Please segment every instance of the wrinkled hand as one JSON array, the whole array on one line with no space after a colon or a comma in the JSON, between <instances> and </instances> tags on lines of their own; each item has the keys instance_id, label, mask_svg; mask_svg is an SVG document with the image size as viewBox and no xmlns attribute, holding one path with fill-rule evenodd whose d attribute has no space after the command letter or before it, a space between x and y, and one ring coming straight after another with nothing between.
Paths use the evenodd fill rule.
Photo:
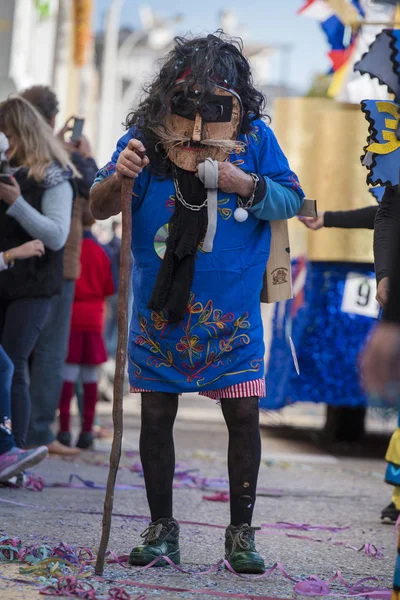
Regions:
<instances>
[{"instance_id":1,"label":"wrinkled hand","mask_svg":"<svg viewBox=\"0 0 400 600\"><path fill-rule=\"evenodd\" d=\"M138 139L131 139L125 149L120 154L116 166L116 174L118 178L128 177L133 179L137 178L144 168L149 164L149 160L147 156L141 157L137 152L145 154L146 150L143 144Z\"/></svg>"},{"instance_id":2,"label":"wrinkled hand","mask_svg":"<svg viewBox=\"0 0 400 600\"><path fill-rule=\"evenodd\" d=\"M9 256L14 260L25 259L33 257L42 257L45 253L45 249L43 243L39 240L33 240L13 249L8 252Z\"/></svg>"},{"instance_id":3,"label":"wrinkled hand","mask_svg":"<svg viewBox=\"0 0 400 600\"><path fill-rule=\"evenodd\" d=\"M254 188L254 181L252 177L239 168L233 165L229 162L218 162L218 188L222 191L228 193L235 193L244 198L248 198L252 195Z\"/></svg>"},{"instance_id":4,"label":"wrinkled hand","mask_svg":"<svg viewBox=\"0 0 400 600\"><path fill-rule=\"evenodd\" d=\"M376 299L383 309L386 305L388 300L389 290L389 277L385 277L380 280L378 284L377 289Z\"/></svg>"},{"instance_id":5,"label":"wrinkled hand","mask_svg":"<svg viewBox=\"0 0 400 600\"><path fill-rule=\"evenodd\" d=\"M10 206L14 203L21 194L21 190L19 185L16 180L12 176L11 181L11 185L0 182L0 200L2 200Z\"/></svg>"},{"instance_id":6,"label":"wrinkled hand","mask_svg":"<svg viewBox=\"0 0 400 600\"><path fill-rule=\"evenodd\" d=\"M393 400L400 397L400 325L391 323L382 322L377 325L374 330L361 355L361 368L364 387L370 395Z\"/></svg>"},{"instance_id":7,"label":"wrinkled hand","mask_svg":"<svg viewBox=\"0 0 400 600\"><path fill-rule=\"evenodd\" d=\"M299 221L300 221L308 228L314 230L318 230L324 227L324 212L318 212L318 216L316 217L298 217Z\"/></svg>"}]
</instances>

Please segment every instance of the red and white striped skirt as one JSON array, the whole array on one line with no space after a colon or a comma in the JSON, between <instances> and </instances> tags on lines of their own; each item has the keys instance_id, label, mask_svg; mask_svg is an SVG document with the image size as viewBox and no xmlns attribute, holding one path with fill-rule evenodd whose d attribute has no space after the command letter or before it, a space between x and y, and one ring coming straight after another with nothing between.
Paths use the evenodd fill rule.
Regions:
<instances>
[{"instance_id":1,"label":"red and white striped skirt","mask_svg":"<svg viewBox=\"0 0 400 600\"><path fill-rule=\"evenodd\" d=\"M257 397L262 398L266 396L265 378L261 378L255 380L236 384L222 389L199 392L199 395L208 397L217 400L227 398L244 398ZM130 392L135 393L149 392L151 391L139 388L131 387Z\"/></svg>"}]
</instances>

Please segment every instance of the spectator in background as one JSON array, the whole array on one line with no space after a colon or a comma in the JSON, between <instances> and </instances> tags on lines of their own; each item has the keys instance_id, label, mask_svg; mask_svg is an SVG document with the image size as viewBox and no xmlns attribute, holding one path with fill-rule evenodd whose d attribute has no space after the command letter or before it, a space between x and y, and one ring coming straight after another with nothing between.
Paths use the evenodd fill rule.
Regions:
<instances>
[{"instance_id":1,"label":"spectator in background","mask_svg":"<svg viewBox=\"0 0 400 600\"><path fill-rule=\"evenodd\" d=\"M14 368L13 364L0 344L0 483L4 483L24 470L42 461L49 454L46 446L30 450L23 450L17 447L10 427L11 407L11 391ZM45 252L43 243L39 240L34 240L0 253L0 271L5 271L13 267L16 260L27 259L34 257L40 258ZM2 274L0 274L0 285L2 285Z\"/></svg>"},{"instance_id":2,"label":"spectator in background","mask_svg":"<svg viewBox=\"0 0 400 600\"><path fill-rule=\"evenodd\" d=\"M55 420L62 384L62 371L67 351L72 305L76 281L80 273L80 257L83 229L83 212L88 205L89 191L97 170L97 165L92 157L89 143L83 136L75 143L65 141L65 135L70 130L68 122L58 135L81 177L75 180L77 191L73 209L70 233L65 248L63 282L60 295L52 299L50 311L42 332L36 344L31 369L32 416L28 436L29 446L47 445L51 454L70 455L80 452L75 448L69 448L59 443L50 429ZM21 93L42 115L53 130L58 109L58 100L51 88L44 86L34 86Z\"/></svg>"},{"instance_id":3,"label":"spectator in background","mask_svg":"<svg viewBox=\"0 0 400 600\"><path fill-rule=\"evenodd\" d=\"M36 238L41 240L46 248L46 255L39 260L34 257L17 263L14 268L3 272L0 290L0 338L2 346L14 364L14 373L12 385L12 428L17 446L23 448L25 445L31 410L31 399L27 375L28 361L46 321L52 300L61 292L63 272L63 249L69 233L74 193L70 175L78 175L66 152L52 134L51 130L42 117L29 102L17 95L0 104L0 129L8 138L10 146L6 154L14 173L12 184L0 183L0 251L14 247Z\"/></svg>"},{"instance_id":4,"label":"spectator in background","mask_svg":"<svg viewBox=\"0 0 400 600\"><path fill-rule=\"evenodd\" d=\"M400 258L400 230L397 230L396 243L393 255L393 267L390 279L390 285L387 305L384 311L382 322L377 325L367 344L363 354L362 368L363 382L367 390L372 397L384 398L391 404L400 408L400 273L397 262Z\"/></svg>"},{"instance_id":5,"label":"spectator in background","mask_svg":"<svg viewBox=\"0 0 400 600\"><path fill-rule=\"evenodd\" d=\"M114 280L116 283L116 293L108 299L107 304L108 314L106 322L105 337L108 355L112 358L115 358L117 350L118 336L118 289L121 243L122 226L120 222L114 220L112 223L112 230L113 236L106 246L109 253L113 270Z\"/></svg>"},{"instance_id":6,"label":"spectator in background","mask_svg":"<svg viewBox=\"0 0 400 600\"><path fill-rule=\"evenodd\" d=\"M318 230L324 227L349 228L358 228L374 229L374 257L377 286L377 293L376 298L383 310L387 305L389 290L389 278L397 237L400 232L400 221L399 198L394 188L387 187L380 204L347 211L320 212L316 218L299 217L299 218L309 229ZM385 481L394 486L391 502L381 511L381 519L396 522L400 514L400 479L399 475L400 457L400 413L399 415L398 427L392 436L386 456L388 464ZM368 348L374 347L374 338L379 335L380 327L378 333L372 336L372 343ZM366 373L367 387L370 385L368 372ZM367 361L371 349L366 352Z\"/></svg>"},{"instance_id":7,"label":"spectator in background","mask_svg":"<svg viewBox=\"0 0 400 600\"><path fill-rule=\"evenodd\" d=\"M99 365L107 361L107 355L103 337L105 314L105 300L115 292L111 260L105 249L96 239L91 230L94 220L88 207L83 213L85 227L81 255L81 274L76 283L75 295L73 305L68 357L64 369L64 382L62 390L60 405L60 430L57 437L59 442L69 447L71 443L70 422L70 403L80 374L83 386L83 402L81 432L76 446L81 449L90 449L93 444L93 428L98 392Z\"/></svg>"},{"instance_id":8,"label":"spectator in background","mask_svg":"<svg viewBox=\"0 0 400 600\"><path fill-rule=\"evenodd\" d=\"M379 206L375 222L374 245L375 264L378 278L378 264L380 264L381 277L379 281L377 298L384 310L382 322L374 330L364 352L364 359L363 374L367 391L373 396L377 396L384 400L384 404L394 405L400 410L400 347L398 337L400 318L399 302L400 294L400 280L397 260L400 255L400 197L397 189L388 187ZM391 438L385 458L388 464L385 475L385 482L393 486L391 503L382 510L381 519L396 522L400 515L400 413L399 411L398 425Z\"/></svg>"}]
</instances>

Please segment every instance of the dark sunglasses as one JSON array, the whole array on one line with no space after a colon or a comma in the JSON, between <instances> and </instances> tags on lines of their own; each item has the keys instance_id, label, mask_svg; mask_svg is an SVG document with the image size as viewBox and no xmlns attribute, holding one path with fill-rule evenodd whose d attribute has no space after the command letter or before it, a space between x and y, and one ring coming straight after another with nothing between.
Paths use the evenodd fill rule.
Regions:
<instances>
[{"instance_id":1,"label":"dark sunglasses","mask_svg":"<svg viewBox=\"0 0 400 600\"><path fill-rule=\"evenodd\" d=\"M228 96L208 95L200 100L200 96L194 92L189 92L187 96L183 91L179 91L172 97L171 106L171 113L194 121L197 113L201 115L203 122L230 122L232 117L233 105L233 96Z\"/></svg>"}]
</instances>

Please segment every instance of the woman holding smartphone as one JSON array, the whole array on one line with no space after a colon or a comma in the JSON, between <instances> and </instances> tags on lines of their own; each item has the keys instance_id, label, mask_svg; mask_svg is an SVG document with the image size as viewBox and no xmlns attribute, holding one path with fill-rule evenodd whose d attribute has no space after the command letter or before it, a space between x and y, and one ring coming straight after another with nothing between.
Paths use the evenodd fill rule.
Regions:
<instances>
[{"instance_id":1,"label":"woman holding smartphone","mask_svg":"<svg viewBox=\"0 0 400 600\"><path fill-rule=\"evenodd\" d=\"M47 250L42 258L33 257L16 263L14 267L3 272L0 281L0 342L14 365L11 395L12 428L16 444L20 448L24 447L31 409L31 402L27 376L28 359L33 350L48 313L51 298L60 293L63 274L63 248L69 233L72 212L73 190L70 179L78 174L60 143L53 135L49 126L29 102L15 95L0 105L0 129L9 139L9 148L6 154L13 172L11 185L0 182L0 252L36 239L41 240Z\"/></svg>"}]
</instances>

